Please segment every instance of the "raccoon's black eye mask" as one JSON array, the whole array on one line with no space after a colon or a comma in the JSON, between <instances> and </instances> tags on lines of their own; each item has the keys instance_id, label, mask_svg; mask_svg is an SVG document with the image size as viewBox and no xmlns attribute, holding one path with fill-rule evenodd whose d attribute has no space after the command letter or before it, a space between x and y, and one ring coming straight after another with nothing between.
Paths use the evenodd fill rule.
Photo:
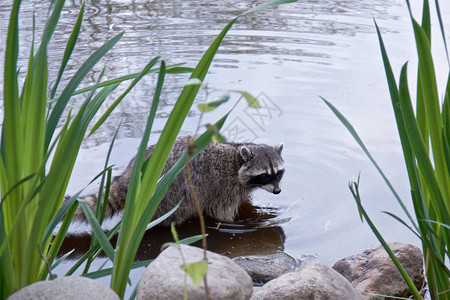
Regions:
<instances>
[{"instance_id":1,"label":"raccoon's black eye mask","mask_svg":"<svg viewBox=\"0 0 450 300\"><path fill-rule=\"evenodd\" d=\"M283 176L284 172L284 170L281 170L276 173L277 174L271 175L267 173L262 174L252 177L248 182L249 185L264 185L272 183L278 181L280 181Z\"/></svg>"}]
</instances>

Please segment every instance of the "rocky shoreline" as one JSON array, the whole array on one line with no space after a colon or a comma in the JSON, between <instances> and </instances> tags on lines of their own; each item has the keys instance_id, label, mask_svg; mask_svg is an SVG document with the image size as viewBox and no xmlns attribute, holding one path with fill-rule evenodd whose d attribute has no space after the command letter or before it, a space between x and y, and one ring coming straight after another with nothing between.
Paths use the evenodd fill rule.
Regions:
<instances>
[{"instance_id":1,"label":"rocky shoreline","mask_svg":"<svg viewBox=\"0 0 450 300\"><path fill-rule=\"evenodd\" d=\"M294 258L283 252L268 255L242 256L233 259L208 251L208 262L207 283L211 299L249 299L253 300L268 299L378 299L392 299L388 297L409 297L409 291L400 274L382 247L378 246L340 260L330 267L319 261L312 261L302 265ZM185 273L179 266L203 260L203 249L191 246L181 245L168 247L146 268L137 289L137 299L183 299L185 288ZM9 297L10 300L27 299L120 299L113 291L97 281L82 277L66 277L48 281L38 282L22 289ZM420 289L424 283L422 254L420 249L412 245L396 242L388 244L416 285ZM188 299L205 299L205 288L203 282L194 290L191 279L187 276L187 289ZM261 287L254 290L254 286Z\"/></svg>"}]
</instances>

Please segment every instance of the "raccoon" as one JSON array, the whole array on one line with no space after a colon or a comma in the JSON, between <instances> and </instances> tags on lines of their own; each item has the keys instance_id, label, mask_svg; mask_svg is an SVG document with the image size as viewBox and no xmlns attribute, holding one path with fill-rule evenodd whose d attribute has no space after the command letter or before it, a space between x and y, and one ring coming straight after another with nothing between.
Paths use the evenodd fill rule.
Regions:
<instances>
[{"instance_id":1,"label":"raccoon","mask_svg":"<svg viewBox=\"0 0 450 300\"><path fill-rule=\"evenodd\" d=\"M251 192L258 187L274 194L281 193L280 182L285 170L284 162L281 156L283 142L275 147L261 144L219 143L213 141L194 158L190 161L190 173L200 206L205 215L214 219L222 221L232 222L236 216L242 202L249 201ZM197 217L197 211L186 175L186 170L183 170L175 179L167 191L156 211L153 218L155 219L166 213L182 200L180 207L167 219L162 224L166 226L173 222L178 225L193 217ZM124 209L128 186L134 163L134 158L129 164L123 174L114 178L111 184L109 197L106 210L106 218ZM188 142L191 137L184 137L176 140L163 170L163 174L168 171L188 147ZM92 210L95 211L97 200L96 194L83 197ZM85 216L80 206L75 215L75 220L84 220ZM155 146L147 148L146 157L151 155Z\"/></svg>"}]
</instances>

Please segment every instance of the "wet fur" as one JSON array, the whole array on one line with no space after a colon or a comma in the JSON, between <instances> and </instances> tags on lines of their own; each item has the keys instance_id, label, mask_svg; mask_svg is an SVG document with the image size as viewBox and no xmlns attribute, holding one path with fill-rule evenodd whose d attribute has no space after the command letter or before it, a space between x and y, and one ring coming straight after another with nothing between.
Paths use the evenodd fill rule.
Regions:
<instances>
[{"instance_id":1,"label":"wet fur","mask_svg":"<svg viewBox=\"0 0 450 300\"><path fill-rule=\"evenodd\" d=\"M195 186L198 200L203 213L212 218L224 221L233 221L242 202L249 200L250 194L257 186L245 186L245 175L239 173L243 166L248 166L252 163L251 158L242 156L241 151L243 147L253 153L258 148L264 147L265 151L278 153L279 158L282 162L280 154L282 147L276 152L276 148L265 145L225 143L212 142L193 159L190 164L190 171L193 184ZM184 168L169 188L157 209L153 218L158 218L167 212L182 200L180 207L167 219L162 223L167 226L173 221L176 224L180 224L190 218L197 216L197 212L186 175L186 171ZM111 183L109 199L105 216L109 217L124 209L126 196L134 162L134 158L121 176L115 177ZM187 148L188 136L176 140L163 171L164 175ZM97 195L89 195L84 198L92 210L95 211L97 200ZM74 218L78 220L85 220L85 215L79 206ZM155 146L150 146L146 152L146 157L150 156Z\"/></svg>"}]
</instances>

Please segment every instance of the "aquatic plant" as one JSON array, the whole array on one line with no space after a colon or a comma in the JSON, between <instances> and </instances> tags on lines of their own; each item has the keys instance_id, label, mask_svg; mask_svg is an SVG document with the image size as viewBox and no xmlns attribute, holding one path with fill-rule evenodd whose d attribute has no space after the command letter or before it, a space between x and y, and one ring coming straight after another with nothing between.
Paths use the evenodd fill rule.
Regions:
<instances>
[{"instance_id":1,"label":"aquatic plant","mask_svg":"<svg viewBox=\"0 0 450 300\"><path fill-rule=\"evenodd\" d=\"M409 228L421 241L424 259L427 282L432 299L450 299L450 272L448 267L450 236L450 76L448 72L446 87L440 102L436 77L431 49L431 22L429 1L423 0L422 25L420 25L413 16L409 1L406 1L413 27L418 57L417 92L415 114L410 96L407 77L407 62L402 66L398 86L394 76L380 31L375 22L391 99L408 174L415 217L410 214L405 205L348 120L328 101L322 98L352 135L377 169L408 217L410 224L391 213L385 212ZM421 295L369 217L362 204L359 192L359 179L349 184L350 189L359 209L361 220L365 219L390 256L404 278L415 299L420 299ZM447 56L447 62L450 68L450 63L443 25L438 0L435 4L438 21Z\"/></svg>"},{"instance_id":2,"label":"aquatic plant","mask_svg":"<svg viewBox=\"0 0 450 300\"><path fill-rule=\"evenodd\" d=\"M212 140L225 121L227 114L197 139L189 151L161 178L162 169L182 124L190 109L220 44L228 31L240 16L271 6L295 1L289 0L275 1L258 6L234 18L217 36L194 69L187 68L177 65L167 67L160 57L155 57L138 73L103 82L104 69L100 74L95 85L77 91L82 80L97 63L123 36L123 32L108 41L91 55L63 87L58 87L77 41L84 13L84 3L81 8L66 47L54 85L49 89L48 58L47 49L58 22L65 0L53 0L39 46L35 49L34 31L23 86L19 82L18 60L19 50L19 15L21 0L13 0L9 23L4 64L4 85L3 104L4 114L0 150L0 298L5 298L15 291L34 282L51 278L51 271L68 255L55 259L79 203L92 227L95 238L89 250L66 275L70 275L86 260L92 260L101 249L113 263L113 268L88 273L88 266L82 274L93 278L112 274L111 286L123 299L130 269L144 263L132 263L145 230L155 224L157 220L149 224L150 220L169 185L186 164L187 158L191 159ZM95 215L79 197L80 192L64 202L66 190L81 144L85 137L95 132L142 77L150 73L158 73L157 83L145 131L136 158L129 186L126 204L122 221L106 234L101 230L102 210L98 209ZM198 83L185 85L171 113L150 159L143 160L166 73L192 72L191 77ZM96 114L106 99L119 85L128 80L132 80L128 87L88 131ZM85 100L78 109L70 109L70 101L75 94L85 94ZM108 239L121 228L116 248L112 247ZM98 176L111 176L111 171L106 162L105 169ZM68 110L68 118L62 118L63 112ZM55 228L58 223L62 223L55 235ZM104 196L106 200L108 191L107 182ZM58 89L62 92L56 97ZM155 67L160 62L159 68Z\"/></svg>"}]
</instances>

